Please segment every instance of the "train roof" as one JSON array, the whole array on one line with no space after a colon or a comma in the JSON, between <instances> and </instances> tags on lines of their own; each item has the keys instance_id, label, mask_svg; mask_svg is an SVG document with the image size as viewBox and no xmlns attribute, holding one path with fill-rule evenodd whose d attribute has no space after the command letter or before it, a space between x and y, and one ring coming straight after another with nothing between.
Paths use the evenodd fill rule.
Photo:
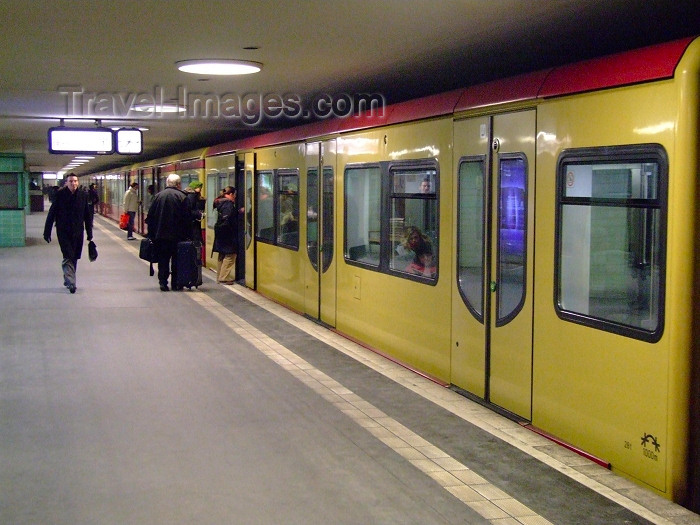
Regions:
<instances>
[{"instance_id":1,"label":"train roof","mask_svg":"<svg viewBox=\"0 0 700 525\"><path fill-rule=\"evenodd\" d=\"M538 99L550 98L596 90L671 78L684 52L695 37L689 37L670 42L581 62L476 85L448 92L389 105L374 112L343 118L328 119L234 141L210 147L205 156L213 156L261 147L302 141L308 138L330 136L340 133L436 117L479 108Z\"/></svg>"}]
</instances>

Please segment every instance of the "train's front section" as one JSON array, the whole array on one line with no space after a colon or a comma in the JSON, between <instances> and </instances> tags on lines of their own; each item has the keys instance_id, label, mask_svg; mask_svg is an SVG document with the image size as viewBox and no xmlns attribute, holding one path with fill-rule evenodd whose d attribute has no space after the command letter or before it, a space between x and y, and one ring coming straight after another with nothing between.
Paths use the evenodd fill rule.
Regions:
<instances>
[{"instance_id":1,"label":"train's front section","mask_svg":"<svg viewBox=\"0 0 700 525\"><path fill-rule=\"evenodd\" d=\"M609 462L614 470L680 503L688 501L687 493L697 476L691 443L697 442L697 380L696 335L691 327L700 325L695 307L698 303L697 237L698 153L698 66L700 62L700 40L690 41L626 56L627 66L636 60L669 72L665 75L548 100L538 108L538 249L536 264L538 274L555 276L549 284L539 279L535 299L533 424ZM606 75L605 63L600 63L599 75Z\"/></svg>"}]
</instances>

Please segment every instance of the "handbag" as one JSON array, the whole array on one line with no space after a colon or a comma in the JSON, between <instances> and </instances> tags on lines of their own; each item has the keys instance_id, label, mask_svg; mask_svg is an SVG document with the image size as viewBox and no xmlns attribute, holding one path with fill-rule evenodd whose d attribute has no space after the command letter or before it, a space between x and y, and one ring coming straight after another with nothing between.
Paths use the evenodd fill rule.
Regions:
<instances>
[{"instance_id":1,"label":"handbag","mask_svg":"<svg viewBox=\"0 0 700 525\"><path fill-rule=\"evenodd\" d=\"M154 246L153 242L150 238L146 237L141 240L139 248L139 258L146 261L151 262L156 262Z\"/></svg>"},{"instance_id":2,"label":"handbag","mask_svg":"<svg viewBox=\"0 0 700 525\"><path fill-rule=\"evenodd\" d=\"M155 247L153 242L151 238L146 237L141 240L139 248L139 258L146 261L150 262L149 269L149 275L153 277L154 273L153 263L157 261L155 251Z\"/></svg>"},{"instance_id":3,"label":"handbag","mask_svg":"<svg viewBox=\"0 0 700 525\"><path fill-rule=\"evenodd\" d=\"M98 257L98 252L97 250L96 245L91 239L88 244L88 253L89 259L91 262L96 260Z\"/></svg>"},{"instance_id":4,"label":"handbag","mask_svg":"<svg viewBox=\"0 0 700 525\"><path fill-rule=\"evenodd\" d=\"M129 217L128 213L122 213L120 217L119 225L120 229L125 230L127 230L128 227Z\"/></svg>"}]
</instances>

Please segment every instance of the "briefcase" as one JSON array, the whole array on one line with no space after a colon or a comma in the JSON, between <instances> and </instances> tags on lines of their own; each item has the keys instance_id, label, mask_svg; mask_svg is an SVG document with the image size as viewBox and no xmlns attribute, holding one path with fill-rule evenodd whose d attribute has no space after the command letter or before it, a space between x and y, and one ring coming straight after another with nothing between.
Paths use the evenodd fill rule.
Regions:
<instances>
[{"instance_id":1,"label":"briefcase","mask_svg":"<svg viewBox=\"0 0 700 525\"><path fill-rule=\"evenodd\" d=\"M152 263L156 262L155 251L153 241L149 238L143 238L140 243L139 252L139 258Z\"/></svg>"}]
</instances>

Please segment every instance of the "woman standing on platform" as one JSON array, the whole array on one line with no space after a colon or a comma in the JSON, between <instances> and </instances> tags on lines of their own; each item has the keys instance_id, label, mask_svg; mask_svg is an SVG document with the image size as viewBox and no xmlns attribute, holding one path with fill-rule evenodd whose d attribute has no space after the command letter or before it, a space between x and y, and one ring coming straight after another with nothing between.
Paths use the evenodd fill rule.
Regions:
<instances>
[{"instance_id":1,"label":"woman standing on platform","mask_svg":"<svg viewBox=\"0 0 700 525\"><path fill-rule=\"evenodd\" d=\"M47 215L43 237L47 243L51 243L51 232L55 221L57 236L63 257L62 266L64 278L64 284L72 295L76 290L76 281L77 261L81 258L84 232L87 232L87 240L92 241L92 215L88 202L88 194L83 190L78 190L78 178L73 172L66 176L64 187L57 191Z\"/></svg>"},{"instance_id":2,"label":"woman standing on platform","mask_svg":"<svg viewBox=\"0 0 700 525\"><path fill-rule=\"evenodd\" d=\"M243 213L244 209L237 210L235 205L236 193L236 189L231 186L227 186L224 190L224 198L216 206L218 217L215 227L215 235L212 252L218 252L218 263L217 282L224 284L233 284L235 281L235 267L237 255L238 235L238 217L239 213Z\"/></svg>"}]
</instances>

